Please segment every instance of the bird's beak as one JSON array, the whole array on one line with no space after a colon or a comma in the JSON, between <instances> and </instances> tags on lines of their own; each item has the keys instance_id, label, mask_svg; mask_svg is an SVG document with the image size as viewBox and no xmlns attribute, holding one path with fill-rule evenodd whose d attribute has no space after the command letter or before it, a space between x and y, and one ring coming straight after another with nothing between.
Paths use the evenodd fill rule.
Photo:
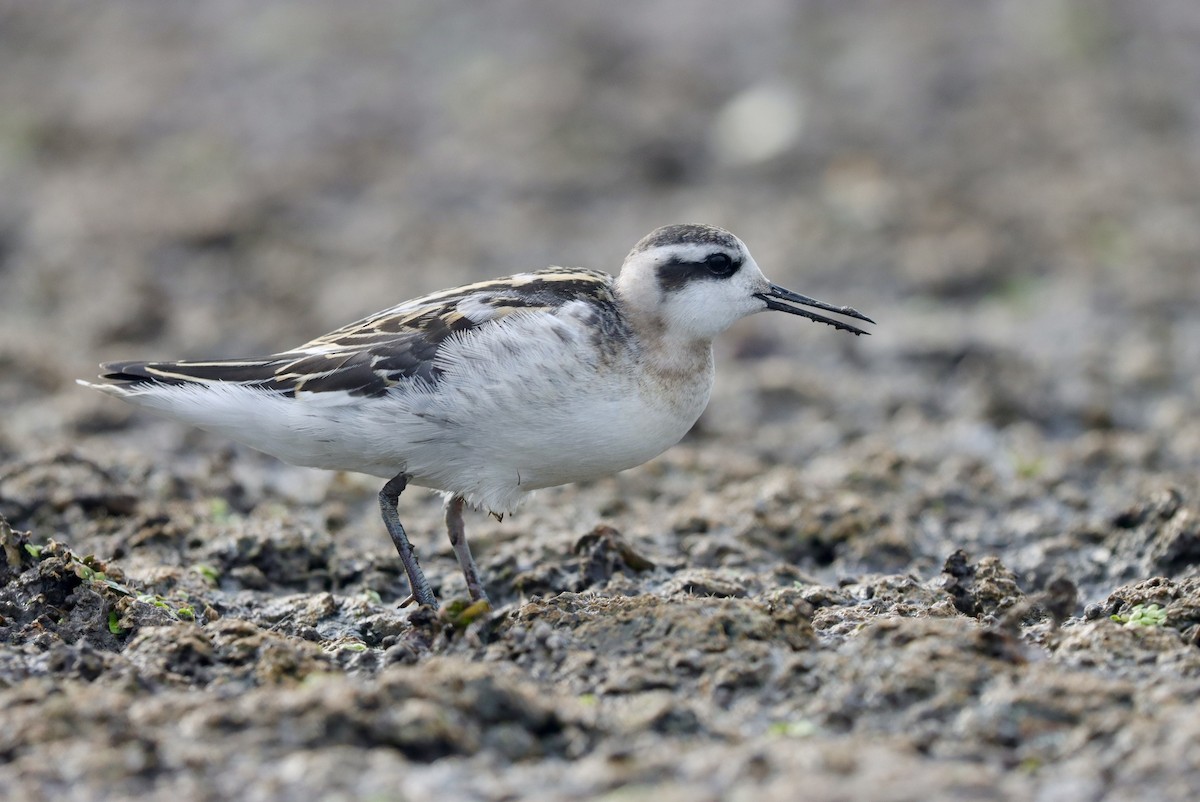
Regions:
<instances>
[{"instance_id":1,"label":"bird's beak","mask_svg":"<svg viewBox=\"0 0 1200 802\"><path fill-rule=\"evenodd\" d=\"M876 322L849 306L835 306L788 290L772 283L768 291L755 295L766 303L767 309L785 312L805 317L811 320L827 324L860 336L869 333L853 325L780 302L787 301L791 303L820 309L872 323Z\"/></svg>"}]
</instances>

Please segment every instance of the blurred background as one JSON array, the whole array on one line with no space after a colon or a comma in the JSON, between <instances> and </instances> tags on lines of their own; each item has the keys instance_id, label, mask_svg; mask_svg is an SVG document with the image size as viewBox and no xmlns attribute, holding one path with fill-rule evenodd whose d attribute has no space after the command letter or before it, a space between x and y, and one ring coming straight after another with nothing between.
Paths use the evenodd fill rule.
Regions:
<instances>
[{"instance_id":1,"label":"blurred background","mask_svg":"<svg viewBox=\"0 0 1200 802\"><path fill-rule=\"evenodd\" d=\"M1075 0L890 3L770 0L620 3L501 2L485 4L114 2L7 2L0 13L0 458L16 459L150 422L72 383L102 359L237 356L280 350L402 299L456 283L557 263L615 270L634 241L658 225L686 221L722 225L744 238L771 279L802 292L862 309L880 321L873 337L856 339L797 320L762 315L741 324L720 345L719 389L701 431L757 441L769 458L799 462L870 435L899 448L987 451L1004 437L1049 442L1100 432L1137 432L1150 467L1195 467L1200 451L1200 269L1200 172L1200 6L1187 0L1134 3Z\"/></svg>"}]
</instances>

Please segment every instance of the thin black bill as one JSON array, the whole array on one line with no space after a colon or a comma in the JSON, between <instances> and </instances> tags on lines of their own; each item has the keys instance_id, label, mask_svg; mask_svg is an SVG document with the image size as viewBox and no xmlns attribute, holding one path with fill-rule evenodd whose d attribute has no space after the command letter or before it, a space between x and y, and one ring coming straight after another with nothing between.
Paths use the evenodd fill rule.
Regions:
<instances>
[{"instance_id":1,"label":"thin black bill","mask_svg":"<svg viewBox=\"0 0 1200 802\"><path fill-rule=\"evenodd\" d=\"M777 285L772 284L769 291L756 296L765 301L768 309L790 313L833 326L838 329L850 332L856 335L870 334L869 332L845 322L799 308L790 304L811 307L862 320L873 324L875 321L849 306L837 306L790 291Z\"/></svg>"}]
</instances>

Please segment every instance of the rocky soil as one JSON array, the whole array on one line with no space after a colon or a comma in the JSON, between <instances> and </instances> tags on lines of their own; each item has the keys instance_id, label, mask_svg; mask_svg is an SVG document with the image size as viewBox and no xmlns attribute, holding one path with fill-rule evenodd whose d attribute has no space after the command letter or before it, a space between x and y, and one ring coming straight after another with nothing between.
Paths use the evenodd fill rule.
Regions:
<instances>
[{"instance_id":1,"label":"rocky soil","mask_svg":"<svg viewBox=\"0 0 1200 802\"><path fill-rule=\"evenodd\" d=\"M1195 799L1200 793L1200 119L1200 9L1192 2L748 3L504 4L476 7L258 3L148 4L0 3L0 700L0 784L6 799L627 799L680 800ZM377 514L375 479L299 469L134 410L73 384L103 359L234 356L282 349L388 304L443 286L559 262L615 270L631 244L655 225L707 221L737 231L775 282L875 316L874 336L857 339L783 315L746 319L718 343L718 385L708 411L682 444L648 465L593 484L545 490L503 523L472 513L467 526L496 608L470 611L434 495L413 489L400 506L444 609L399 608L408 588Z\"/></svg>"}]
</instances>

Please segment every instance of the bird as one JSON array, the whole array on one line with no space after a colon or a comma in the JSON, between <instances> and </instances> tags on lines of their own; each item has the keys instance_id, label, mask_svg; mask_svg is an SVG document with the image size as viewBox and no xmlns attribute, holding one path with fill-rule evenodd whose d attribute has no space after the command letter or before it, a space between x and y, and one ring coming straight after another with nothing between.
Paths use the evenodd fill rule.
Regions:
<instances>
[{"instance_id":1,"label":"bird","mask_svg":"<svg viewBox=\"0 0 1200 802\"><path fill-rule=\"evenodd\" d=\"M426 487L444 495L446 531L473 602L490 602L465 534L463 508L483 509L501 520L534 490L603 477L645 463L679 442L705 410L714 381L713 339L743 317L770 310L807 318L856 335L870 333L855 325L811 310L815 309L873 324L873 320L852 307L829 304L770 283L741 239L721 227L680 223L656 229L635 244L615 276L593 269L551 267L442 290L391 307L288 350L260 357L198 361L122 361L101 363L100 382L78 382L158 414L204 429L295 465L366 474L386 480L379 494L380 513L408 578L411 594L404 602L437 608L436 599L400 519L399 497L408 486Z\"/></svg>"}]
</instances>

